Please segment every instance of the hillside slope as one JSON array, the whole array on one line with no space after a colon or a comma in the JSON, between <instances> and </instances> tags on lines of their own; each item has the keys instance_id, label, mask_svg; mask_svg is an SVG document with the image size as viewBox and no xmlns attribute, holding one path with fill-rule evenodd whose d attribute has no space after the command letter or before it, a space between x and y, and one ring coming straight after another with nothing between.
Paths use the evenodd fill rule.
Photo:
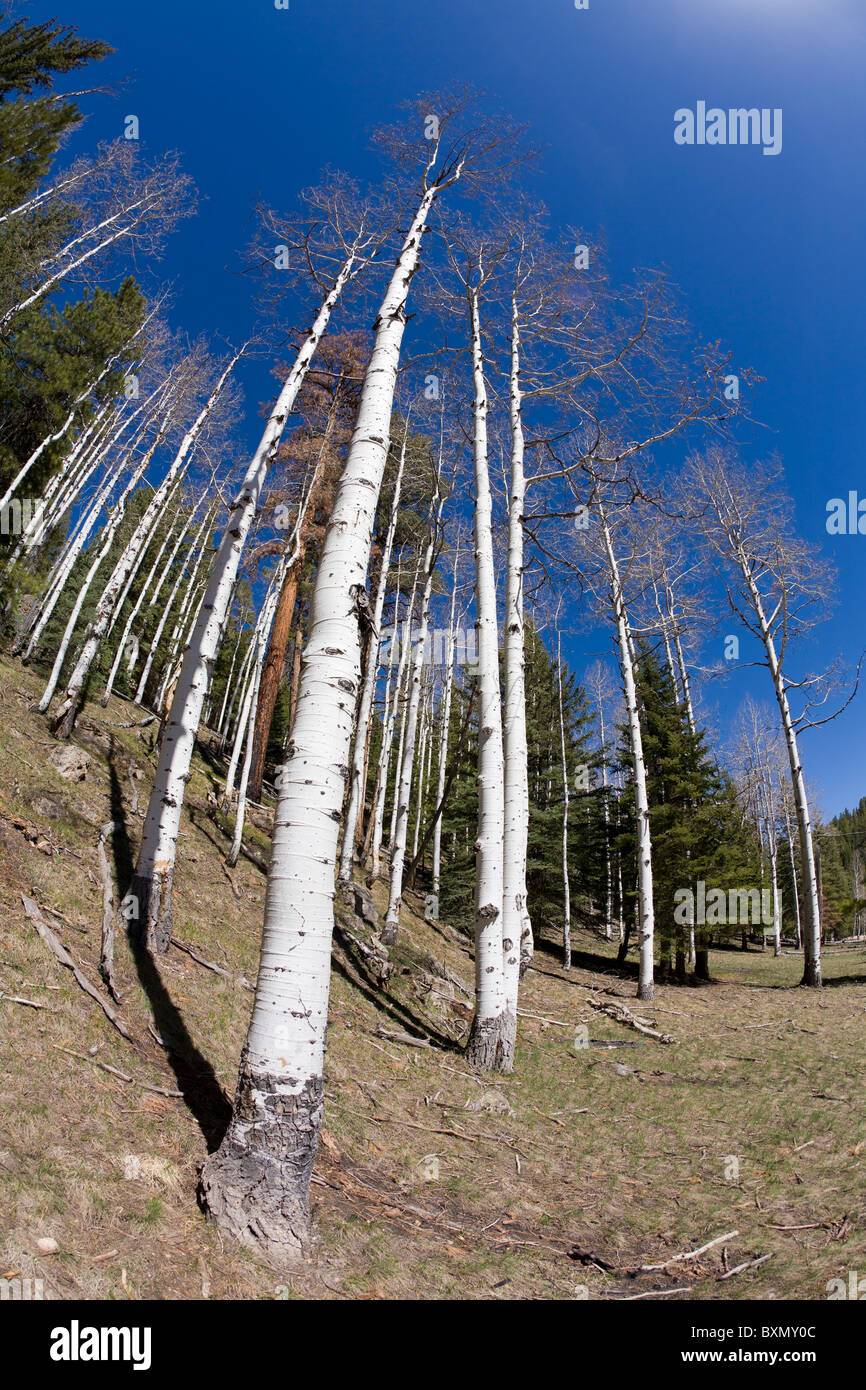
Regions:
<instances>
[{"instance_id":1,"label":"hillside slope","mask_svg":"<svg viewBox=\"0 0 866 1390\"><path fill-rule=\"evenodd\" d=\"M197 756L187 799L176 883L176 945L156 963L117 938L116 970L129 1042L41 940L21 901L28 895L89 982L98 987L102 892L96 840L105 822L116 823L107 843L114 886L127 887L153 768L153 725L138 726L145 712L122 701L86 707L73 741L90 759L84 780L66 780L50 761L57 746L30 706L39 680L12 662L1 662L0 760L0 1028L4 1045L0 1089L0 1275L41 1277L51 1298L621 1298L682 1287L684 1298L825 1299L827 1281L866 1265L864 1229L866 948L828 950L824 991L798 991L799 958L714 951L711 986L661 986L653 1008L636 1005L632 976L617 970L610 947L595 937L578 935L571 974L543 942L523 986L517 1066L512 1077L479 1078L468 1072L460 1050L471 1016L472 958L468 943L446 924L426 924L408 899L392 972L382 986L368 928L339 906L343 927L335 944L327 1071L326 1128L313 1179L318 1248L306 1267L288 1279L222 1241L196 1203L197 1169L226 1122L252 997L262 916L267 830L251 823L238 869L226 871L227 825L214 808L220 770ZM676 1042L651 1039L603 1011L620 1003ZM672 1260L726 1234L728 1238L692 1260ZM725 1272L770 1256L726 1280Z\"/></svg>"}]
</instances>

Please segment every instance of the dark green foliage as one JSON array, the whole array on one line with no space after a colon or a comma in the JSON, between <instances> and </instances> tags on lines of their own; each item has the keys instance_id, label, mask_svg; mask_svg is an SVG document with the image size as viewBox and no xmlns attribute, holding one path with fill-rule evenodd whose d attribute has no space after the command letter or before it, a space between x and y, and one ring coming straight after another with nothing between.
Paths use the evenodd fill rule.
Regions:
<instances>
[{"instance_id":1,"label":"dark green foliage","mask_svg":"<svg viewBox=\"0 0 866 1390\"><path fill-rule=\"evenodd\" d=\"M112 52L107 44L78 38L74 29L66 27L53 20L33 25L23 19L7 24L8 10L0 18L0 105L0 208L5 210L16 206L27 198L49 171L54 156L65 134L82 120L76 102L39 94L53 89L55 75L65 75Z\"/></svg>"},{"instance_id":2,"label":"dark green foliage","mask_svg":"<svg viewBox=\"0 0 866 1390\"><path fill-rule=\"evenodd\" d=\"M761 889L759 848L750 827L746 825L732 783L709 752L705 730L691 731L684 705L678 703L676 688L668 668L653 650L642 644L638 651L637 681L650 817L656 943L662 977L675 965L680 975L684 969L687 929L674 915L686 889L697 894L700 881L706 890ZM625 826L619 844L627 867L625 889L633 913L635 879L632 768L626 730L621 731L622 766L627 778L623 804ZM732 924L695 929L698 950L709 938L724 939L741 929Z\"/></svg>"}]
</instances>

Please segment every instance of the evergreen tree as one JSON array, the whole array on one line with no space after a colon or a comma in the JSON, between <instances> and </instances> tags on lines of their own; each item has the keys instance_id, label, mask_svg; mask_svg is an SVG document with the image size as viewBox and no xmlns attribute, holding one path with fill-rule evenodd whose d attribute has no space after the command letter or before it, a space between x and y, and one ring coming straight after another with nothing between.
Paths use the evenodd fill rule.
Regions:
<instances>
[{"instance_id":1,"label":"evergreen tree","mask_svg":"<svg viewBox=\"0 0 866 1390\"><path fill-rule=\"evenodd\" d=\"M698 884L703 882L705 893L760 886L757 847L745 826L733 785L708 750L706 732L699 727L693 732L667 666L647 644L638 644L637 683L645 754L653 852L653 883L660 976L685 976L689 943L688 929L681 906L686 890L698 897ZM695 923L696 973L706 975L706 954L711 936L740 929L735 925L711 920L704 924ZM620 842L625 862L634 813L627 785L624 808L629 822ZM623 735L623 766L627 779L630 772ZM629 863L634 863L633 840ZM635 872L630 870L628 890Z\"/></svg>"}]
</instances>

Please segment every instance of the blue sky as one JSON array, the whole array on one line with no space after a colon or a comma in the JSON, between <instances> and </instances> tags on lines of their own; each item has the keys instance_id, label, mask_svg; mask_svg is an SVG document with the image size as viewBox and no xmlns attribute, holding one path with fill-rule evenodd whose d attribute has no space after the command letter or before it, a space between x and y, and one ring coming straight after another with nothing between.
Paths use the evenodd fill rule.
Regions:
<instances>
[{"instance_id":1,"label":"blue sky","mask_svg":"<svg viewBox=\"0 0 866 1390\"><path fill-rule=\"evenodd\" d=\"M362 177L374 170L366 145L369 128L391 116L399 99L467 78L497 97L545 149L540 192L555 223L604 233L615 278L635 266L665 265L681 289L698 336L727 342L737 363L750 364L766 379L755 403L761 447L780 451L796 502L799 531L822 545L839 569L837 608L801 658L811 668L841 650L853 663L866 642L866 536L829 537L825 531L826 501L854 490L866 498L863 319L866 286L863 133L866 128L866 4L861 0L591 0L585 12L568 0L295 0L279 11L270 0L151 0L135 7L110 0L58 0L57 7L35 2L19 7L35 20L55 15L118 49L99 74L125 83L117 94L89 99L90 119L75 149L121 134L125 114L136 113L147 150L178 149L203 198L199 213L171 239L163 271L177 285L173 321L190 333L241 340L252 322L248 283L232 272L251 231L250 208L255 195L283 207L330 162ZM866 795L866 741L862 736L865 692L837 722L806 736L805 767L828 816ZM710 106L783 108L783 152L770 158L757 147L679 147L673 142L674 111L703 100ZM745 672L709 694L728 713L748 689L769 701L769 685ZM251 428L268 387L264 374L248 385Z\"/></svg>"}]
</instances>

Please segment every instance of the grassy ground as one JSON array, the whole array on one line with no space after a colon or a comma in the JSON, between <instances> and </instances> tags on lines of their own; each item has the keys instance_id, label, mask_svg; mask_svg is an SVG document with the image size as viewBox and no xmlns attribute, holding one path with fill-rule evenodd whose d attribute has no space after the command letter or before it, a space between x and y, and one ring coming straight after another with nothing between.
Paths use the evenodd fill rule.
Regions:
<instances>
[{"instance_id":1,"label":"grassy ground","mask_svg":"<svg viewBox=\"0 0 866 1390\"><path fill-rule=\"evenodd\" d=\"M382 991L351 942L335 948L327 1072L326 1127L313 1181L319 1248L307 1267L287 1279L222 1241L196 1205L197 1169L225 1123L252 998L242 983L218 975L175 946L156 965L117 943L117 973L134 1045L121 1036L41 941L22 908L21 892L32 896L87 978L97 986L102 905L96 839L106 820L119 824L110 841L115 879L124 884L137 844L153 766L150 728L122 727L143 713L122 701L87 707L74 740L92 759L84 782L64 781L48 759L55 746L39 716L27 711L40 683L14 663L0 662L0 993L0 1276L41 1277L54 1298L621 1298L679 1288L691 1299L824 1299L828 1280L865 1268L866 949L855 946L827 950L823 992L798 990L801 962L792 954L713 952L711 986L659 986L654 1006L636 1005L633 976L617 971L611 947L593 936L578 935L571 972L544 946L524 983L517 1064L509 1078L470 1075L460 1051L471 1014L472 958L464 939L448 927L424 924L409 894L393 975ZM255 979L263 897L267 832L250 825L247 855L229 878L222 861L229 839L212 801L219 773L203 758L190 783L176 883L177 940L234 975ZM669 1045L644 1037L593 1006L619 1001L677 1041ZM726 1233L729 1238L693 1260L673 1260ZM40 1254L37 1240L56 1240L56 1253ZM726 1280L725 1271L770 1256Z\"/></svg>"}]
</instances>

